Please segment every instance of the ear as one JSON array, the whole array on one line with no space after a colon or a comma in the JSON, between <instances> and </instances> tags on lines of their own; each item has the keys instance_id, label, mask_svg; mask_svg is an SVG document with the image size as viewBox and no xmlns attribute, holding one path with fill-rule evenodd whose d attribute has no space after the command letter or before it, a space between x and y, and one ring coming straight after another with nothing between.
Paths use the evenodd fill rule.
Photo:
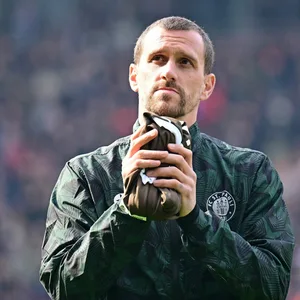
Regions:
<instances>
[{"instance_id":1,"label":"ear","mask_svg":"<svg viewBox=\"0 0 300 300\"><path fill-rule=\"evenodd\" d=\"M214 89L216 82L216 76L212 73L209 74L205 76L204 85L201 95L200 100L202 101L208 99L212 93Z\"/></svg>"},{"instance_id":2,"label":"ear","mask_svg":"<svg viewBox=\"0 0 300 300\"><path fill-rule=\"evenodd\" d=\"M137 66L138 65L131 63L129 67L129 81L131 89L135 92L138 92L137 77Z\"/></svg>"}]
</instances>

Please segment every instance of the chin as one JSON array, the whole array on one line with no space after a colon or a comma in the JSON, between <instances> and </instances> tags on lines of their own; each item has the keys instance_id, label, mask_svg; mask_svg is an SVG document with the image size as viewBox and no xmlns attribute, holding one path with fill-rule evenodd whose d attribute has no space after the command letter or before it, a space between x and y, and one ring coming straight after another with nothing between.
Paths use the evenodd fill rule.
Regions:
<instances>
[{"instance_id":1,"label":"chin","mask_svg":"<svg viewBox=\"0 0 300 300\"><path fill-rule=\"evenodd\" d=\"M173 108L168 105L161 105L163 106L158 106L150 108L149 111L156 114L160 116L164 116L171 117L176 119L181 117L184 115L182 111L177 108L178 107Z\"/></svg>"},{"instance_id":2,"label":"chin","mask_svg":"<svg viewBox=\"0 0 300 300\"><path fill-rule=\"evenodd\" d=\"M178 118L184 116L185 111L185 107L184 103L181 102L183 101L179 101L172 96L164 94L162 97L154 97L150 98L145 107L147 111L151 112L160 116L165 116L174 118Z\"/></svg>"}]
</instances>

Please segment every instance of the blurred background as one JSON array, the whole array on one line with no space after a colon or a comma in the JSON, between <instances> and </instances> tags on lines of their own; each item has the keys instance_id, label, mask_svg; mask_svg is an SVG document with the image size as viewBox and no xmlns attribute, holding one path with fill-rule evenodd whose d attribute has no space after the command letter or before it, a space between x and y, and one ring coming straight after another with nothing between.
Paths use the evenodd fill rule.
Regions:
<instances>
[{"instance_id":1,"label":"blurred background","mask_svg":"<svg viewBox=\"0 0 300 300\"><path fill-rule=\"evenodd\" d=\"M189 0L187 6L182 0L153 0L149 1L133 0L50 0L0 0L0 300L49 300L38 280L38 273L40 262L40 249L45 226L45 219L50 193L65 162L72 157L110 143L120 136L130 134L137 115L137 96L130 90L128 82L128 67L132 59L135 41L144 28L158 18L170 15L185 16L195 21L207 31L215 44L217 85L213 96L200 106L198 122L202 131L238 146L249 147L266 152L277 167L285 186L285 199L288 206L296 237L300 236L300 100L300 0L294 0L267 0L209 0L205 1ZM300 250L298 246L295 252L290 290L288 300L300 299Z\"/></svg>"}]
</instances>

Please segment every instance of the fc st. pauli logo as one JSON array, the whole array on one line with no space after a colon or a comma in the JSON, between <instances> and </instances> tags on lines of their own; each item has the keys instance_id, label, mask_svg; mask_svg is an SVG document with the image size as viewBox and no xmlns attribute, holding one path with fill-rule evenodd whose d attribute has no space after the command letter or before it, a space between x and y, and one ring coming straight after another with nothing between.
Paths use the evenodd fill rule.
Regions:
<instances>
[{"instance_id":1,"label":"fc st. pauli logo","mask_svg":"<svg viewBox=\"0 0 300 300\"><path fill-rule=\"evenodd\" d=\"M212 212L218 216L222 219L227 221L231 219L234 214L236 209L236 205L235 201L231 195L231 194L226 191L221 191L223 192L217 192L213 194L208 198L206 206L207 209L211 214Z\"/></svg>"}]
</instances>

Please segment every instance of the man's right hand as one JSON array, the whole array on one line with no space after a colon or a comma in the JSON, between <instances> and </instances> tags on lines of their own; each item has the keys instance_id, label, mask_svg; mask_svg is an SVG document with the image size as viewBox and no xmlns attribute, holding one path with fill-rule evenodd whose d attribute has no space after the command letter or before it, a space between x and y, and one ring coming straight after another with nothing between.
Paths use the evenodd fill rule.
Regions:
<instances>
[{"instance_id":1,"label":"man's right hand","mask_svg":"<svg viewBox=\"0 0 300 300\"><path fill-rule=\"evenodd\" d=\"M136 132L131 136L131 144L127 154L123 160L122 165L122 172L123 182L125 182L125 179L133 173L138 169L149 168L155 168L160 166L162 160L166 158L168 154L168 151L148 150L141 150L141 147L146 144L153 139L158 135L158 130L154 129L146 133L142 134L144 127L140 126Z\"/></svg>"}]
</instances>

